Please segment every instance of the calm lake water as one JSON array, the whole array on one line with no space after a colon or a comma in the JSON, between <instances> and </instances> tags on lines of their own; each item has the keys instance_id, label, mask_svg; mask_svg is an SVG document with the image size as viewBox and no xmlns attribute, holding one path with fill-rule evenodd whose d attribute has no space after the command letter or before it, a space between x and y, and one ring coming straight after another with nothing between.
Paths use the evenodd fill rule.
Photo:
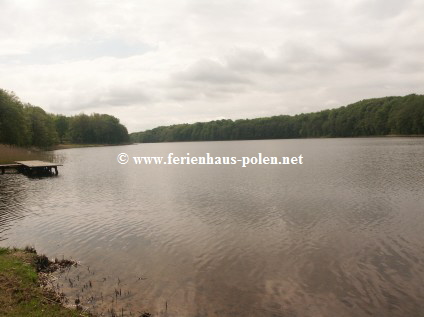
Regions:
<instances>
[{"instance_id":1,"label":"calm lake water","mask_svg":"<svg viewBox=\"0 0 424 317\"><path fill-rule=\"evenodd\" d=\"M365 139L326 139L169 143L61 150L54 153L63 164L57 177L31 178L18 174L0 175L0 245L21 247L29 244L50 257L66 257L81 261L80 266L59 277L57 284L71 298L79 296L85 305L108 316L111 307L127 316L146 311L158 316L424 316L424 138L369 138ZM204 156L207 152L214 156L289 156L303 155L303 165L209 165L120 165L115 158L123 151L131 156L167 156L170 151L176 156Z\"/></svg>"}]
</instances>

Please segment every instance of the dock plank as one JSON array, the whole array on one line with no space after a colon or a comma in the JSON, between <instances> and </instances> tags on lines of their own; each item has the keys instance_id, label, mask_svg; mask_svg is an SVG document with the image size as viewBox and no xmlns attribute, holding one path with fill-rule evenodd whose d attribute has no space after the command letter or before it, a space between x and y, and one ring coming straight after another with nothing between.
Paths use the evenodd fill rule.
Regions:
<instances>
[{"instance_id":1,"label":"dock plank","mask_svg":"<svg viewBox=\"0 0 424 317\"><path fill-rule=\"evenodd\" d=\"M63 166L62 164L58 164L54 163L46 162L38 160L35 160L31 161L16 161L14 162L25 166L29 168L33 168L48 167L52 167Z\"/></svg>"}]
</instances>

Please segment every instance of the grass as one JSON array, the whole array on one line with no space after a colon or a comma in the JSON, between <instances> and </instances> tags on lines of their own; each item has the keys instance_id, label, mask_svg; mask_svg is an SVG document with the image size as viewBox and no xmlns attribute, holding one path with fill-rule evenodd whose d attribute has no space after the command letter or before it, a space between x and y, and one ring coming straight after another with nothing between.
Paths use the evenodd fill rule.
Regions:
<instances>
[{"instance_id":1,"label":"grass","mask_svg":"<svg viewBox=\"0 0 424 317\"><path fill-rule=\"evenodd\" d=\"M43 289L39 285L39 281L36 266L45 264L45 256L38 256L31 247L24 250L0 248L0 316L15 317L20 317L24 316L33 317L72 317L89 316L81 311L73 310L63 307L51 293Z\"/></svg>"}]
</instances>

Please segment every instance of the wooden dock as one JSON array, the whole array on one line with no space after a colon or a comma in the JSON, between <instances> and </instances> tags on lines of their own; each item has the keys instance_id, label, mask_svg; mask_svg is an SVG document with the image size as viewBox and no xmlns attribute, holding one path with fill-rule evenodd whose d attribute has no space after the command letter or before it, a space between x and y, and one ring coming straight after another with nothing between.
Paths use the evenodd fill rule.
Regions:
<instances>
[{"instance_id":1,"label":"wooden dock","mask_svg":"<svg viewBox=\"0 0 424 317\"><path fill-rule=\"evenodd\" d=\"M52 174L52 170L54 170L55 175L58 175L58 166L64 166L61 164L52 163L36 160L31 161L15 161L14 164L6 164L0 165L0 169L4 175L6 169L15 169L23 173L30 175L34 173L41 174L48 174L48 173Z\"/></svg>"}]
</instances>

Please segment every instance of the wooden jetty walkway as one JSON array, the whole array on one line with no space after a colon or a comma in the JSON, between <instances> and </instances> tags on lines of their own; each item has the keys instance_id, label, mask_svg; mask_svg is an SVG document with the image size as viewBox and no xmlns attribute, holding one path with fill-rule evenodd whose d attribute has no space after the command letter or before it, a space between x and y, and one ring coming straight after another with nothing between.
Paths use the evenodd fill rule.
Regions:
<instances>
[{"instance_id":1,"label":"wooden jetty walkway","mask_svg":"<svg viewBox=\"0 0 424 317\"><path fill-rule=\"evenodd\" d=\"M31 161L15 161L14 164L4 164L0 165L0 169L4 175L6 169L15 169L20 172L25 173L30 175L34 173L34 172L39 174L41 173L45 174L52 173L52 169L54 169L54 173L58 176L58 166L64 166L61 164L52 163L36 160Z\"/></svg>"}]
</instances>

